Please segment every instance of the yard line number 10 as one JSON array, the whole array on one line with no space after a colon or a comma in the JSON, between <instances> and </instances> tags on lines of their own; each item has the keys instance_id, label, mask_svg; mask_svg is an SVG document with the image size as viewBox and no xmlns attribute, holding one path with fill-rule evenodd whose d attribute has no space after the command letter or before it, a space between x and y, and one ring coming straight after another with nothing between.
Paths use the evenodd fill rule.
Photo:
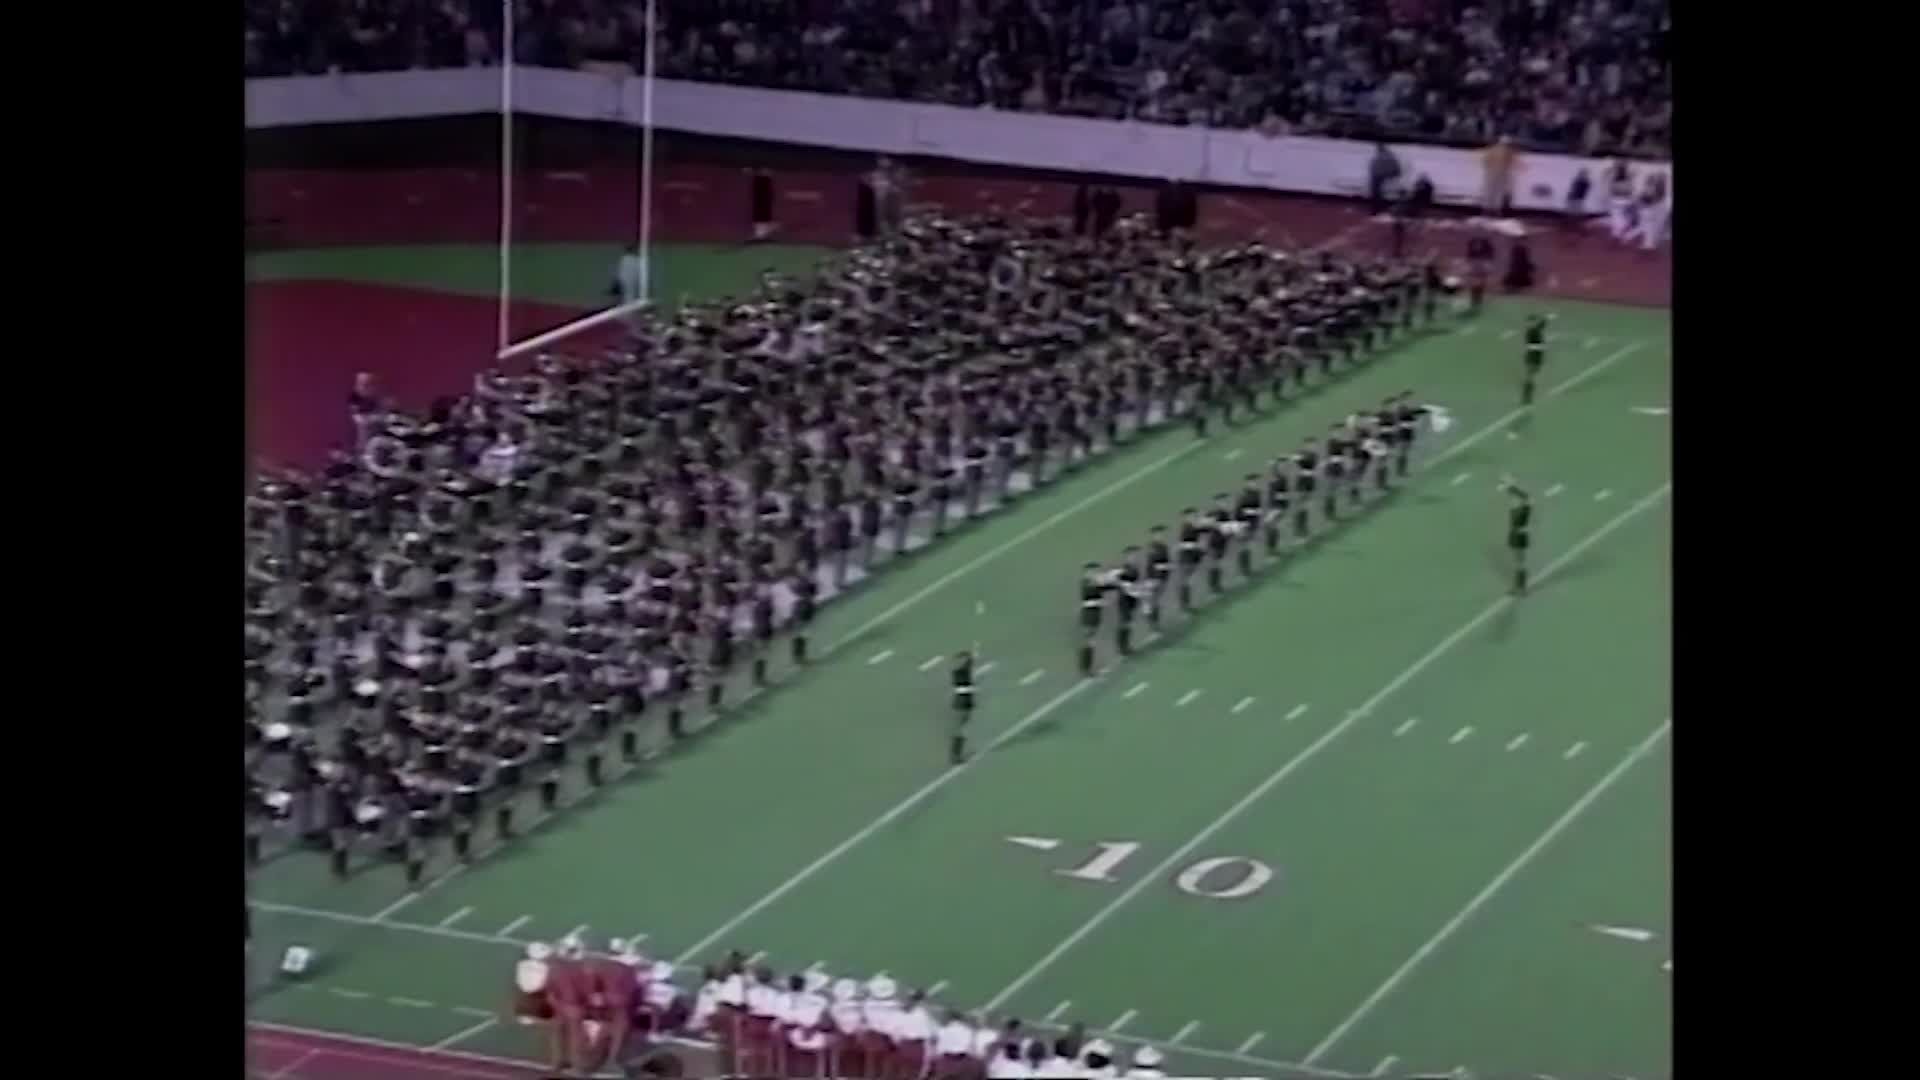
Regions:
<instances>
[{"instance_id":1,"label":"yard line number 10","mask_svg":"<svg viewBox=\"0 0 1920 1080\"><path fill-rule=\"evenodd\" d=\"M1259 892L1275 877L1275 869L1260 860L1244 856L1217 856L1198 860L1186 866L1174 878L1175 887L1186 894L1207 899L1222 900L1244 899ZM1056 871L1061 875L1081 880L1108 883L1117 881L1116 871L1143 846L1139 842L1099 842L1093 855L1078 866Z\"/></svg>"}]
</instances>

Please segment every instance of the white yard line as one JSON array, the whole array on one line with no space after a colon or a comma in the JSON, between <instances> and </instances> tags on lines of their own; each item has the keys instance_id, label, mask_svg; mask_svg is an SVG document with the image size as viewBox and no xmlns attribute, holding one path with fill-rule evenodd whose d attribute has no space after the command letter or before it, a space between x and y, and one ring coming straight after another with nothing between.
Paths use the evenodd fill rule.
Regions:
<instances>
[{"instance_id":1,"label":"white yard line","mask_svg":"<svg viewBox=\"0 0 1920 1080\"><path fill-rule=\"evenodd\" d=\"M375 922L383 921L419 899L422 894L419 890L404 895L393 903L377 912L372 918Z\"/></svg>"},{"instance_id":2,"label":"white yard line","mask_svg":"<svg viewBox=\"0 0 1920 1080\"><path fill-rule=\"evenodd\" d=\"M1135 697L1146 690L1150 684L1147 682L1143 681L1136 684L1121 695L1123 699Z\"/></svg>"},{"instance_id":3,"label":"white yard line","mask_svg":"<svg viewBox=\"0 0 1920 1080\"><path fill-rule=\"evenodd\" d=\"M1243 711L1254 703L1256 699L1252 696L1248 696L1236 703L1230 711L1236 714Z\"/></svg>"},{"instance_id":4,"label":"white yard line","mask_svg":"<svg viewBox=\"0 0 1920 1080\"><path fill-rule=\"evenodd\" d=\"M1194 700L1201 696L1202 691L1198 689L1191 689L1181 696L1176 702L1176 707L1183 707L1189 704Z\"/></svg>"},{"instance_id":5,"label":"white yard line","mask_svg":"<svg viewBox=\"0 0 1920 1080\"><path fill-rule=\"evenodd\" d=\"M1020 679L1018 684L1024 686L1029 685L1037 681L1045 675L1045 668L1040 669L1036 669Z\"/></svg>"},{"instance_id":6,"label":"white yard line","mask_svg":"<svg viewBox=\"0 0 1920 1080\"><path fill-rule=\"evenodd\" d=\"M1248 1053L1260 1042L1265 1038L1265 1032L1255 1032L1237 1048L1236 1052L1243 1055Z\"/></svg>"},{"instance_id":7,"label":"white yard line","mask_svg":"<svg viewBox=\"0 0 1920 1080\"><path fill-rule=\"evenodd\" d=\"M940 664L943 658L942 656L936 655L920 665L918 670L924 672L932 669Z\"/></svg>"},{"instance_id":8,"label":"white yard line","mask_svg":"<svg viewBox=\"0 0 1920 1080\"><path fill-rule=\"evenodd\" d=\"M1380 690L1290 759L1151 870L1140 877L1000 991L983 1008L994 1011L1050 967L1146 889L1162 881L1173 866L1182 865L1191 853L1228 825L1292 773L1463 640L1512 604L1512 596L1502 596L1489 604L1384 685ZM1672 488L1670 480L1620 513L1544 566L1537 580L1544 581L1627 522L1665 498Z\"/></svg>"},{"instance_id":9,"label":"white yard line","mask_svg":"<svg viewBox=\"0 0 1920 1080\"><path fill-rule=\"evenodd\" d=\"M267 1075L267 1080L280 1080L291 1077L302 1067L314 1058L327 1052L326 1048L322 1047L308 1050L289 1064Z\"/></svg>"},{"instance_id":10,"label":"white yard line","mask_svg":"<svg viewBox=\"0 0 1920 1080\"><path fill-rule=\"evenodd\" d=\"M462 907L441 921L438 925L442 927L449 927L462 919L474 910L470 907Z\"/></svg>"},{"instance_id":11,"label":"white yard line","mask_svg":"<svg viewBox=\"0 0 1920 1080\"><path fill-rule=\"evenodd\" d=\"M432 1052L440 1052L481 1033L498 1024L497 1018L489 1017L476 1023L471 1026L431 1045L427 1049Z\"/></svg>"},{"instance_id":12,"label":"white yard line","mask_svg":"<svg viewBox=\"0 0 1920 1080\"><path fill-rule=\"evenodd\" d=\"M1306 703L1301 703L1293 707L1285 716L1285 720L1290 721L1295 720L1302 716L1308 711L1309 707Z\"/></svg>"},{"instance_id":13,"label":"white yard line","mask_svg":"<svg viewBox=\"0 0 1920 1080\"><path fill-rule=\"evenodd\" d=\"M1180 1044L1201 1026L1198 1021L1190 1021L1177 1031L1169 1041L1174 1044Z\"/></svg>"},{"instance_id":14,"label":"white yard line","mask_svg":"<svg viewBox=\"0 0 1920 1080\"><path fill-rule=\"evenodd\" d=\"M495 937L507 937L511 935L518 929L531 921L532 916L523 914L502 928L496 933Z\"/></svg>"},{"instance_id":15,"label":"white yard line","mask_svg":"<svg viewBox=\"0 0 1920 1080\"><path fill-rule=\"evenodd\" d=\"M869 658L867 662L870 666L880 664L891 658L894 654L894 650L890 649L886 649Z\"/></svg>"},{"instance_id":16,"label":"white yard line","mask_svg":"<svg viewBox=\"0 0 1920 1080\"><path fill-rule=\"evenodd\" d=\"M1462 926L1494 895L1514 877L1633 766L1647 755L1670 732L1670 717L1662 723L1550 825L1544 832L1423 944L1305 1057L1304 1063L1312 1064L1322 1058L1422 963Z\"/></svg>"}]
</instances>

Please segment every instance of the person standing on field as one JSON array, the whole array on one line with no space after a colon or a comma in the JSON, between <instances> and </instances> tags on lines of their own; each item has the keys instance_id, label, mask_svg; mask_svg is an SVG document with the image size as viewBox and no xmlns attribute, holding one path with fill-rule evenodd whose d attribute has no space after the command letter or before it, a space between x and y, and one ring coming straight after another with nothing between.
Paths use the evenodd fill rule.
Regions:
<instances>
[{"instance_id":1,"label":"person standing on field","mask_svg":"<svg viewBox=\"0 0 1920 1080\"><path fill-rule=\"evenodd\" d=\"M1518 166L1518 156L1508 136L1502 136L1483 152L1483 184L1482 209L1488 216L1503 215L1510 209L1512 183Z\"/></svg>"}]
</instances>

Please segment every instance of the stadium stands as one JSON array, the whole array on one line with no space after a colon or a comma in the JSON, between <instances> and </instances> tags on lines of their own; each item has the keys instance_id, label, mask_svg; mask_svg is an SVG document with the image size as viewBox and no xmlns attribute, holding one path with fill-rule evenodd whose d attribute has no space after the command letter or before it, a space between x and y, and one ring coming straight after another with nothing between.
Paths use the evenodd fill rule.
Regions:
<instances>
[{"instance_id":1,"label":"stadium stands","mask_svg":"<svg viewBox=\"0 0 1920 1080\"><path fill-rule=\"evenodd\" d=\"M1480 146L1503 134L1529 149L1596 155L1671 156L1670 10L1666 0L1538 0L1501 6L1430 0L1114 0L826 0L755 3L745 0L662 0L658 73L663 77L1183 124ZM247 0L246 71L251 76L490 64L499 53L500 5L489 0L367 0L338 8L325 0ZM523 6L515 37L518 62L561 68L608 64L643 66L644 4L637 0L545 0Z\"/></svg>"}]
</instances>

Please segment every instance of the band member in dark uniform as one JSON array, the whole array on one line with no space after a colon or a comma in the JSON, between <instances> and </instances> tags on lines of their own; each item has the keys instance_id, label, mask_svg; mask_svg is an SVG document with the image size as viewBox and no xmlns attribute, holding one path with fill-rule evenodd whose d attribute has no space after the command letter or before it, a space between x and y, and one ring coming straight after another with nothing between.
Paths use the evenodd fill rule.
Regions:
<instances>
[{"instance_id":1,"label":"band member in dark uniform","mask_svg":"<svg viewBox=\"0 0 1920 1080\"><path fill-rule=\"evenodd\" d=\"M1258 473L1248 473L1235 509L1240 529L1240 541L1236 552L1238 568L1243 578L1252 577L1252 546L1263 516L1263 498L1261 478Z\"/></svg>"},{"instance_id":2,"label":"band member in dark uniform","mask_svg":"<svg viewBox=\"0 0 1920 1080\"><path fill-rule=\"evenodd\" d=\"M1130 656L1132 651L1132 625L1144 591L1140 566L1140 550L1136 547L1129 547L1124 551L1122 562L1115 576L1116 600L1117 606L1115 636L1116 651L1122 656Z\"/></svg>"},{"instance_id":3,"label":"band member in dark uniform","mask_svg":"<svg viewBox=\"0 0 1920 1080\"><path fill-rule=\"evenodd\" d=\"M1179 587L1179 598L1183 612L1190 612L1192 608L1191 584L1194 574L1201 562L1203 549L1202 524L1197 509L1190 507L1185 509L1179 535L1180 580Z\"/></svg>"},{"instance_id":4,"label":"band member in dark uniform","mask_svg":"<svg viewBox=\"0 0 1920 1080\"><path fill-rule=\"evenodd\" d=\"M1529 494L1510 478L1503 481L1502 488L1512 499L1509 511L1507 544L1514 561L1513 582L1512 591L1515 596L1525 595L1528 585L1527 553L1529 546L1532 508Z\"/></svg>"},{"instance_id":5,"label":"band member in dark uniform","mask_svg":"<svg viewBox=\"0 0 1920 1080\"><path fill-rule=\"evenodd\" d=\"M953 720L950 741L950 763L955 766L963 764L966 759L966 726L975 706L974 659L973 651L969 649L955 655L955 664L951 671Z\"/></svg>"},{"instance_id":6,"label":"band member in dark uniform","mask_svg":"<svg viewBox=\"0 0 1920 1080\"><path fill-rule=\"evenodd\" d=\"M1524 366L1522 396L1522 405L1531 405L1534 401L1537 377L1544 363L1546 316L1535 314L1528 317L1524 333Z\"/></svg>"},{"instance_id":7,"label":"band member in dark uniform","mask_svg":"<svg viewBox=\"0 0 1920 1080\"><path fill-rule=\"evenodd\" d=\"M1089 562L1084 565L1079 589L1081 621L1083 636L1079 651L1079 670L1083 676L1090 676L1093 672L1095 654L1094 639L1099 629L1105 604L1106 586L1102 569L1098 563Z\"/></svg>"},{"instance_id":8,"label":"band member in dark uniform","mask_svg":"<svg viewBox=\"0 0 1920 1080\"><path fill-rule=\"evenodd\" d=\"M750 208L752 227L752 240L765 241L774 232L774 189L772 176L764 169L756 168L750 171Z\"/></svg>"},{"instance_id":9,"label":"band member in dark uniform","mask_svg":"<svg viewBox=\"0 0 1920 1080\"><path fill-rule=\"evenodd\" d=\"M1166 586L1172 574L1172 555L1166 539L1165 526L1156 525L1151 528L1146 559L1150 591L1147 615L1149 625L1158 628L1160 610Z\"/></svg>"}]
</instances>

